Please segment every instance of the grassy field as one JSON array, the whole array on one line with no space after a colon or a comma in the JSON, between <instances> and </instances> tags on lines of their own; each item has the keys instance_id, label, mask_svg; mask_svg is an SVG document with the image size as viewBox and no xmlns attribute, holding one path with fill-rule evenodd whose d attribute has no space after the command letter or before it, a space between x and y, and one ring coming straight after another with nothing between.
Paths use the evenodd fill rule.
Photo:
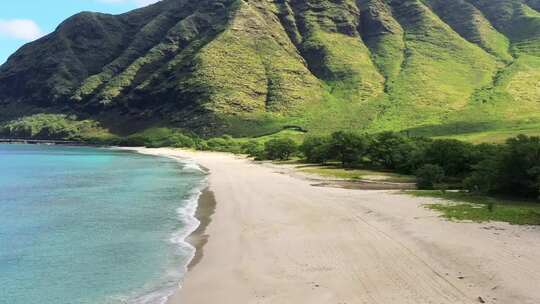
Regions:
<instances>
[{"instance_id":1,"label":"grassy field","mask_svg":"<svg viewBox=\"0 0 540 304\"><path fill-rule=\"evenodd\" d=\"M319 165L301 165L296 168L303 173L314 174L332 178L359 180L372 180L397 183L415 183L415 177L411 176L388 172L370 170L360 169L349 169L334 165L321 166Z\"/></svg>"},{"instance_id":2,"label":"grassy field","mask_svg":"<svg viewBox=\"0 0 540 304\"><path fill-rule=\"evenodd\" d=\"M475 195L462 192L421 191L409 191L408 194L421 197L432 197L450 201L445 203L434 203L425 205L424 207L441 212L443 217L451 220L464 221L484 222L495 221L506 222L511 224L526 225L540 225L540 203L533 201L526 201Z\"/></svg>"}]
</instances>

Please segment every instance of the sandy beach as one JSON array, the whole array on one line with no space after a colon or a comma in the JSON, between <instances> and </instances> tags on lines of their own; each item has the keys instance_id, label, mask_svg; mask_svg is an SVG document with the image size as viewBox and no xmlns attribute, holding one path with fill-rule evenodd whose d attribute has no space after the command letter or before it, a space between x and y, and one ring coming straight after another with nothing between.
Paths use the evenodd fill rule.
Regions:
<instances>
[{"instance_id":1,"label":"sandy beach","mask_svg":"<svg viewBox=\"0 0 540 304\"><path fill-rule=\"evenodd\" d=\"M287 172L291 169L258 164L244 158L223 153L194 152L171 149L138 149L140 153L191 158L209 170L209 190L215 197L215 211L205 231L204 246L197 259L198 263L189 271L181 289L169 300L169 304L187 304L308 303L312 304L325 303L345 304L362 303L416 303L503 303L540 304L540 229L527 226L514 226L502 223L455 223L440 218L437 213L421 206L437 199L417 198L391 191L370 191L314 186L312 181Z\"/></svg>"}]
</instances>

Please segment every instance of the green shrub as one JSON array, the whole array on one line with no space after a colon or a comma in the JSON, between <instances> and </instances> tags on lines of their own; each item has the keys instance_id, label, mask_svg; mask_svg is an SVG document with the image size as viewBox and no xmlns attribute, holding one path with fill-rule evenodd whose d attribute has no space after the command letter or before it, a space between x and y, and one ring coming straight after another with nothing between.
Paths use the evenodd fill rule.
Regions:
<instances>
[{"instance_id":1,"label":"green shrub","mask_svg":"<svg viewBox=\"0 0 540 304\"><path fill-rule=\"evenodd\" d=\"M451 139L446 139L442 140L435 140L428 146L424 153L423 163L428 164L435 164L443 168L445 173L449 176L464 176L470 173L474 164L477 161L476 158L474 146L471 144Z\"/></svg>"},{"instance_id":2,"label":"green shrub","mask_svg":"<svg viewBox=\"0 0 540 304\"><path fill-rule=\"evenodd\" d=\"M417 187L420 189L433 189L436 184L442 182L445 176L444 170L441 166L437 165L430 164L426 164L421 167L416 171L417 183Z\"/></svg>"},{"instance_id":3,"label":"green shrub","mask_svg":"<svg viewBox=\"0 0 540 304\"><path fill-rule=\"evenodd\" d=\"M150 128L140 132L136 133L124 138L120 142L121 145L130 146L144 146L152 148L166 147L189 148L195 148L201 139L196 134L185 134L183 130L174 128Z\"/></svg>"},{"instance_id":4,"label":"green shrub","mask_svg":"<svg viewBox=\"0 0 540 304\"><path fill-rule=\"evenodd\" d=\"M538 198L540 194L540 137L529 137L524 135L520 135L516 137L509 139L505 145L481 145L477 147L477 158L483 159L473 166L473 171L463 182L464 187L472 192L476 192L486 194L501 194L534 198Z\"/></svg>"},{"instance_id":5,"label":"green shrub","mask_svg":"<svg viewBox=\"0 0 540 304\"><path fill-rule=\"evenodd\" d=\"M54 114L41 113L24 117L4 123L0 127L0 136L11 138L51 140L70 140L81 141L104 142L118 138L111 134L96 121L90 120L80 120L76 115Z\"/></svg>"},{"instance_id":6,"label":"green shrub","mask_svg":"<svg viewBox=\"0 0 540 304\"><path fill-rule=\"evenodd\" d=\"M255 140L252 140L247 142L242 145L242 152L246 154L251 157L253 157L258 160L263 159L265 151L264 150L264 145L259 142Z\"/></svg>"},{"instance_id":7,"label":"green shrub","mask_svg":"<svg viewBox=\"0 0 540 304\"><path fill-rule=\"evenodd\" d=\"M408 155L412 148L407 139L393 132L383 132L374 136L370 139L367 153L371 163L373 166L391 170L396 169L400 164L404 164L407 160Z\"/></svg>"},{"instance_id":8,"label":"green shrub","mask_svg":"<svg viewBox=\"0 0 540 304\"><path fill-rule=\"evenodd\" d=\"M508 140L500 158L500 168L501 172L500 177L499 192L517 194L523 196L539 198L540 192L540 137L529 137L524 135L520 135Z\"/></svg>"},{"instance_id":9,"label":"green shrub","mask_svg":"<svg viewBox=\"0 0 540 304\"><path fill-rule=\"evenodd\" d=\"M208 150L224 152L238 153L242 153L242 148L240 144L230 136L226 135L224 135L224 136L216 138L212 138L207 140L205 150Z\"/></svg>"},{"instance_id":10,"label":"green shrub","mask_svg":"<svg viewBox=\"0 0 540 304\"><path fill-rule=\"evenodd\" d=\"M407 141L401 145L400 149L403 154L404 159L400 162L396 163L396 171L405 174L412 174L423 165L425 164L425 152L430 144L431 144L432 140L427 138L421 137L417 137L413 138L407 138Z\"/></svg>"},{"instance_id":11,"label":"green shrub","mask_svg":"<svg viewBox=\"0 0 540 304\"><path fill-rule=\"evenodd\" d=\"M303 154L308 162L313 163L319 163L323 164L332 158L330 151L331 147L331 142L330 138L326 137L319 137L313 136L305 138L305 139L299 149Z\"/></svg>"},{"instance_id":12,"label":"green shrub","mask_svg":"<svg viewBox=\"0 0 540 304\"><path fill-rule=\"evenodd\" d=\"M206 141L204 140L200 140L195 142L195 149L202 151L205 151L210 150L210 149Z\"/></svg>"},{"instance_id":13,"label":"green shrub","mask_svg":"<svg viewBox=\"0 0 540 304\"><path fill-rule=\"evenodd\" d=\"M500 163L494 155L493 158L487 159L482 161L473 167L473 171L468 177L464 179L463 183L463 187L473 193L477 193L486 194L495 192L498 188L498 185L500 182L499 178L500 174Z\"/></svg>"},{"instance_id":14,"label":"green shrub","mask_svg":"<svg viewBox=\"0 0 540 304\"><path fill-rule=\"evenodd\" d=\"M170 143L171 141L173 147L182 148L194 148L195 146L195 140L192 138L186 135L181 134L177 134L172 137L171 136Z\"/></svg>"},{"instance_id":15,"label":"green shrub","mask_svg":"<svg viewBox=\"0 0 540 304\"><path fill-rule=\"evenodd\" d=\"M330 146L329 152L332 157L341 162L343 167L349 167L361 161L365 154L367 150L367 144L365 138L362 137L354 133L348 132L336 132L331 135Z\"/></svg>"},{"instance_id":16,"label":"green shrub","mask_svg":"<svg viewBox=\"0 0 540 304\"><path fill-rule=\"evenodd\" d=\"M230 143L226 139L222 138L211 138L206 141L207 145L210 150L217 151L225 151L227 150Z\"/></svg>"},{"instance_id":17,"label":"green shrub","mask_svg":"<svg viewBox=\"0 0 540 304\"><path fill-rule=\"evenodd\" d=\"M287 138L281 138L279 139L272 139L265 143L264 152L265 150L265 155L268 159L275 160L288 160L292 155L298 151L298 146L294 140Z\"/></svg>"}]
</instances>

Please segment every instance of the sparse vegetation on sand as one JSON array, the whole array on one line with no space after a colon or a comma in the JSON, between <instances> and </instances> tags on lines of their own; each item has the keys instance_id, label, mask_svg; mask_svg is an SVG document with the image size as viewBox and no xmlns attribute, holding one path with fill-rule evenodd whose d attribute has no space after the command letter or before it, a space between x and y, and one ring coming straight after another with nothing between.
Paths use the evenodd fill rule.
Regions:
<instances>
[{"instance_id":1,"label":"sparse vegetation on sand","mask_svg":"<svg viewBox=\"0 0 540 304\"><path fill-rule=\"evenodd\" d=\"M425 207L441 212L443 217L453 220L463 221L466 220L477 222L499 221L513 224L528 225L540 225L540 206L537 202L529 200L517 200L514 198L505 198L488 196L468 193L464 192L420 191L409 191L406 193L421 197L433 197L442 199L448 202L435 202L426 204Z\"/></svg>"}]
</instances>

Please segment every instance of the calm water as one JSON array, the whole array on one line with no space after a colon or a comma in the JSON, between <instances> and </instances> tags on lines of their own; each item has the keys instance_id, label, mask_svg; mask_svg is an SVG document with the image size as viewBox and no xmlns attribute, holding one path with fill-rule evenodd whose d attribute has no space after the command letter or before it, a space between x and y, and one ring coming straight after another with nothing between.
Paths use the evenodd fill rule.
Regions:
<instances>
[{"instance_id":1,"label":"calm water","mask_svg":"<svg viewBox=\"0 0 540 304\"><path fill-rule=\"evenodd\" d=\"M192 164L169 159L98 148L21 145L0 145L0 304L125 303L160 303L177 285L184 271L184 266L191 258L194 250L182 240L197 224L192 216L198 194L204 182L204 175Z\"/></svg>"}]
</instances>

